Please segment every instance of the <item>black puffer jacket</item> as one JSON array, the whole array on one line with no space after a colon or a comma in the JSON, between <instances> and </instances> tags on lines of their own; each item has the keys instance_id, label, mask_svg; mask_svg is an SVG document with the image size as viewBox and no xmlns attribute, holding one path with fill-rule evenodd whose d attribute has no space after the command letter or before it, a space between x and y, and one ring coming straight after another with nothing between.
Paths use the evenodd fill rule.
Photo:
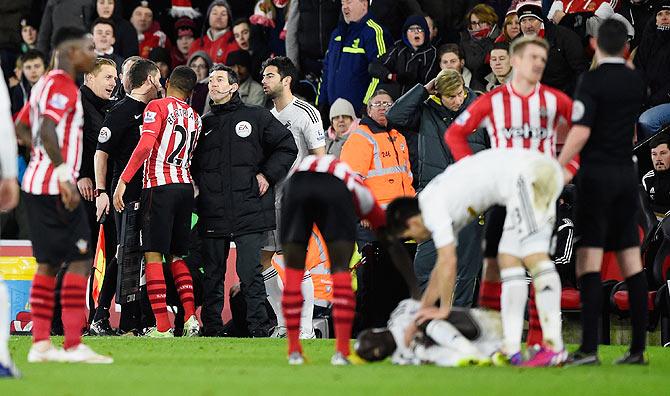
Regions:
<instances>
[{"instance_id":1,"label":"black puffer jacket","mask_svg":"<svg viewBox=\"0 0 670 396\"><path fill-rule=\"evenodd\" d=\"M657 28L655 21L651 21L647 26L642 36L640 45L637 49L637 53L634 59L634 64L641 73L649 89L649 93L647 103L648 106L654 106L670 102L670 30L662 30Z\"/></svg>"},{"instance_id":2,"label":"black puffer jacket","mask_svg":"<svg viewBox=\"0 0 670 396\"><path fill-rule=\"evenodd\" d=\"M268 110L257 106L249 106L242 103L237 92L230 101L221 105L212 104L211 111L202 117L202 131L194 155L191 170L200 192L196 202L199 219L199 231L203 237L218 237L240 235L270 230L276 227L274 186L285 177L296 158L298 150L291 132L274 117ZM259 187L256 177L257 173L262 173L271 186L263 196L259 196Z\"/></svg>"},{"instance_id":3,"label":"black puffer jacket","mask_svg":"<svg viewBox=\"0 0 670 396\"><path fill-rule=\"evenodd\" d=\"M558 89L569 95L572 95L576 86L577 78L584 72L588 70L589 65L579 36L573 31L562 26L557 26L550 22L545 22L545 39L549 42L550 48L545 69L542 78L542 83Z\"/></svg>"}]
</instances>

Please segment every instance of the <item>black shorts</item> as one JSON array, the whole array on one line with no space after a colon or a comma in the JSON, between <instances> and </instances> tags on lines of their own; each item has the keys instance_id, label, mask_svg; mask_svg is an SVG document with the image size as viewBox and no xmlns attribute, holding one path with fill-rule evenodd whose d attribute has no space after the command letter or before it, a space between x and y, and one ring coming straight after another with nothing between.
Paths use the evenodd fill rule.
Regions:
<instances>
[{"instance_id":1,"label":"black shorts","mask_svg":"<svg viewBox=\"0 0 670 396\"><path fill-rule=\"evenodd\" d=\"M191 227L192 212L194 204L193 188L191 184L170 184L161 186L143 189L141 193L141 199L142 221L140 238L142 252L158 252L165 255L184 256L188 254L189 242Z\"/></svg>"},{"instance_id":2,"label":"black shorts","mask_svg":"<svg viewBox=\"0 0 670 396\"><path fill-rule=\"evenodd\" d=\"M576 234L578 238L577 246L603 248L607 251L617 251L636 246L640 244L638 229L638 212L639 208L638 185L635 169L631 166L605 166L599 167L591 166L581 168L576 183L577 189Z\"/></svg>"},{"instance_id":3,"label":"black shorts","mask_svg":"<svg viewBox=\"0 0 670 396\"><path fill-rule=\"evenodd\" d=\"M492 207L486 215L485 228L484 258L496 258L498 254L498 248L502 236L506 214L506 208L503 206L496 206L498 205Z\"/></svg>"},{"instance_id":4,"label":"black shorts","mask_svg":"<svg viewBox=\"0 0 670 396\"><path fill-rule=\"evenodd\" d=\"M324 173L298 172L289 178L283 188L281 211L280 239L281 243L296 243L307 244L311 235L314 223L318 227L326 242L345 241L354 241L358 219L354 209L352 194L347 188L343 181L332 175Z\"/></svg>"},{"instance_id":5,"label":"black shorts","mask_svg":"<svg viewBox=\"0 0 670 396\"><path fill-rule=\"evenodd\" d=\"M33 253L38 263L60 266L64 262L87 260L93 257L95 247L91 245L91 233L85 208L82 201L74 211L68 211L64 206L59 195L35 195L27 193L23 195L26 200L28 217Z\"/></svg>"}]
</instances>

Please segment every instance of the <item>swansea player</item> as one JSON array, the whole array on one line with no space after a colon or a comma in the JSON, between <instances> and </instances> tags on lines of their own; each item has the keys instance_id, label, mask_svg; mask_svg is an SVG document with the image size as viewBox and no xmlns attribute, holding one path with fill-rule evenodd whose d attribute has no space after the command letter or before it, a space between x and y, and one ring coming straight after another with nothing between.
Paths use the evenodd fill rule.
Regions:
<instances>
[{"instance_id":1,"label":"swansea player","mask_svg":"<svg viewBox=\"0 0 670 396\"><path fill-rule=\"evenodd\" d=\"M124 196L128 185L144 163L143 188L141 194L142 221L141 230L141 248L145 252L147 291L157 325L145 335L156 338L173 337L172 328L167 312L166 299L166 288L162 265L163 257L168 261L184 311L184 333L188 336L199 335L199 326L195 313L192 279L186 263L180 258L188 253L192 211L194 203L194 192L189 168L201 129L201 118L185 101L190 95L197 82L196 74L187 66L179 66L173 70L167 84L167 98L152 100L144 110L141 137L125 169L121 175L113 197L113 204L117 211L122 211L125 206Z\"/></svg>"},{"instance_id":2,"label":"swansea player","mask_svg":"<svg viewBox=\"0 0 670 396\"><path fill-rule=\"evenodd\" d=\"M110 213L110 191L114 190L123 171L140 139L140 134L143 121L143 114L148 102L156 98L160 89L160 73L158 68L153 62L141 58L125 63L124 86L128 86L128 92L108 113L99 132L94 162L96 185L96 214L98 219ZM110 276L105 277L90 332L97 335L111 335L115 334L109 323L109 310L117 282L118 262L114 259L107 267L107 272ZM142 173L138 172L128 183L124 197L124 203L139 201L142 188ZM121 241L122 215L114 210L117 237L117 241ZM132 309L138 309L135 302L135 306L126 304L122 308L122 317L121 324L125 326L125 319L130 316ZM111 186L107 186L108 174L111 170ZM136 324L128 324L129 329L141 327ZM113 169L108 170L108 163L112 164Z\"/></svg>"},{"instance_id":3,"label":"swansea player","mask_svg":"<svg viewBox=\"0 0 670 396\"><path fill-rule=\"evenodd\" d=\"M446 131L445 138L454 158L458 160L472 153L466 137L478 128L484 128L488 133L492 148L517 148L535 151L550 157L556 157L556 145L559 133L568 129L571 120L572 100L560 91L539 83L547 61L549 45L543 38L527 36L516 40L510 45L510 52L513 75L511 81L475 100ZM527 285L521 281L523 270L518 258L498 249L506 213L502 207L494 207L488 215L485 237L485 253L486 261L480 291L480 306L503 310L503 324L506 334L512 335L507 346L512 357L520 351L521 329L517 326L525 313ZM539 342L543 339L532 330L539 319L531 316L530 321L532 326L528 336L531 343ZM569 169L574 175L579 167L578 161L571 160ZM555 225L546 223L544 233L550 233ZM544 250L542 261L549 255ZM519 339L512 344L514 337ZM511 316L515 319L505 319Z\"/></svg>"},{"instance_id":4,"label":"swansea player","mask_svg":"<svg viewBox=\"0 0 670 396\"><path fill-rule=\"evenodd\" d=\"M294 164L298 163L309 154L320 155L325 155L325 135L319 111L308 103L294 96L292 92L292 86L296 84L298 79L298 71L290 59L286 57L274 57L266 60L262 66L263 73L262 82L265 94L272 99L274 106L271 112L278 120L290 130L298 148L298 154ZM268 297L277 317L278 324L272 335L276 337L283 337L286 333L284 319L280 308L281 292L279 285L277 272L272 266L272 260L273 254L281 252L277 230L268 231L268 240L262 251L263 274ZM301 287L303 295L306 299L303 308L300 339L316 338L312 324L312 318L314 306L313 296L314 286L310 273L306 270ZM278 219L281 208L281 186L276 189L276 209Z\"/></svg>"},{"instance_id":5,"label":"swansea player","mask_svg":"<svg viewBox=\"0 0 670 396\"><path fill-rule=\"evenodd\" d=\"M561 334L560 300L561 288L559 276L546 254L549 249L555 213L555 202L561 192L563 184L562 172L556 160L531 150L507 149L490 149L478 153L454 164L430 182L417 198L401 198L393 201L387 208L387 227L392 235L413 239L418 242L433 238L437 249L436 264L422 299L422 309L417 316L417 321L446 318L450 311L455 280L456 258L455 249L457 232L466 224L494 205L506 207L505 227L500 242L500 251L516 259L510 262L503 272L505 278L514 273L514 282L523 283L524 288L514 303L521 305L520 310L525 309L527 290L524 265L530 272L537 292L537 308L540 315L545 344L532 360L524 363L518 351L513 350L519 346L523 324L523 313L518 317L507 315L508 311L501 310L503 321L516 321L503 324L504 335L503 352L509 357L512 364L534 366L559 365L566 357ZM410 339L418 329L414 326L406 332ZM439 299L441 308L433 307Z\"/></svg>"},{"instance_id":6,"label":"swansea player","mask_svg":"<svg viewBox=\"0 0 670 396\"><path fill-rule=\"evenodd\" d=\"M62 361L92 363L112 363L113 359L96 353L81 342L81 332L84 327L86 291L88 275L91 265L92 250L90 244L90 232L85 212L75 185L81 161L83 111L75 79L78 73L90 72L94 66L95 59L93 40L83 31L76 28L61 28L54 36L56 68L40 79L32 89L30 98L17 117L17 133L22 144L32 146L31 159L23 179L22 188L26 199L33 251L38 264L37 272L33 280L30 298L33 323L33 343L28 355L28 362ZM56 274L64 261L69 263L68 269L63 278L61 292L62 318L65 337L63 350L57 348L50 342L50 332L53 315Z\"/></svg>"},{"instance_id":7,"label":"swansea player","mask_svg":"<svg viewBox=\"0 0 670 396\"><path fill-rule=\"evenodd\" d=\"M385 222L384 212L362 179L345 164L332 156L315 156L309 155L296 165L286 180L282 199L280 237L286 264L285 277L286 281L282 301L282 306L287 329L289 364L298 365L304 362L299 336L300 319L303 303L303 297L300 286L305 272L306 249L314 224L318 227L325 241L331 264L333 287L333 313L336 341L336 351L331 360L332 365L349 365L350 341L355 309L355 300L351 285L351 275L348 267L354 247L356 227L359 217L368 220L375 229Z\"/></svg>"}]
</instances>

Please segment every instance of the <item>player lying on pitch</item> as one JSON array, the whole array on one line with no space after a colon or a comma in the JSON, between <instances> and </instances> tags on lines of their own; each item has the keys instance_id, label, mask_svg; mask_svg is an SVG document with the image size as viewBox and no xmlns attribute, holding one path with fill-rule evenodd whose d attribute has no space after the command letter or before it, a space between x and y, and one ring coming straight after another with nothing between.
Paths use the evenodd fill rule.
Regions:
<instances>
[{"instance_id":1,"label":"player lying on pitch","mask_svg":"<svg viewBox=\"0 0 670 396\"><path fill-rule=\"evenodd\" d=\"M433 319L447 319L451 310L456 273L456 235L461 228L493 205L505 206L507 210L499 251L504 258L500 263L503 285L501 298L503 333L503 346L501 351L512 365L537 366L549 366L561 364L566 357L561 334L560 301L561 285L559 276L548 254L555 213L555 203L563 187L563 174L556 160L538 153L520 149L490 149L466 158L449 167L432 181L416 198L398 198L387 207L387 231L395 237L408 238L421 242L433 238L437 249L436 263L415 320L406 330L405 345L409 344L418 330L417 324ZM544 337L543 344L533 357L526 361L520 351L524 315L528 292L525 267L531 273L536 294L536 301ZM439 300L440 308L434 306Z\"/></svg>"}]
</instances>

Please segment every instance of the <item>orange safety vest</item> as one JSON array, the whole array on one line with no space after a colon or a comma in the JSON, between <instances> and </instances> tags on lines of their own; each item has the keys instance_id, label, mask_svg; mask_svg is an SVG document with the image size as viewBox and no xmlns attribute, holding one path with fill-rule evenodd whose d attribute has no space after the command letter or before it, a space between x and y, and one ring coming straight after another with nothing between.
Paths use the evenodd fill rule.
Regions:
<instances>
[{"instance_id":1,"label":"orange safety vest","mask_svg":"<svg viewBox=\"0 0 670 396\"><path fill-rule=\"evenodd\" d=\"M410 165L408 147L404 136L394 129L380 133L373 133L368 126L359 124L359 128L351 132L342 149L340 159L345 162L356 172L360 174L381 205L386 205L399 196L415 196L415 191L412 185L413 178Z\"/></svg>"},{"instance_id":2,"label":"orange safety vest","mask_svg":"<svg viewBox=\"0 0 670 396\"><path fill-rule=\"evenodd\" d=\"M314 286L314 294L315 304L322 306L329 306L332 301L333 295L333 284L330 269L330 263L326 247L325 242L316 225L314 225L307 249L305 268L310 272ZM272 265L277 271L283 283L285 284L285 276L283 256L275 254L272 259Z\"/></svg>"}]
</instances>

